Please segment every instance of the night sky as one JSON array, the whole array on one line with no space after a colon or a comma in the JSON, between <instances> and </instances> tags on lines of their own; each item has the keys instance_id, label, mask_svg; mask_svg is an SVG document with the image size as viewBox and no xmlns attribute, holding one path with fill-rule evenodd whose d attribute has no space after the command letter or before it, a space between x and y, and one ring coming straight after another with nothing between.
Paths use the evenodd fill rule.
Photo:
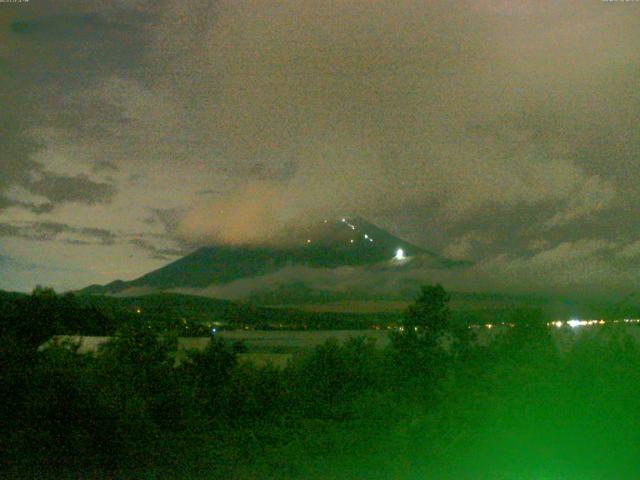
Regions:
<instances>
[{"instance_id":1,"label":"night sky","mask_svg":"<svg viewBox=\"0 0 640 480\"><path fill-rule=\"evenodd\" d=\"M33 0L26 3L0 3L0 289L29 291L38 282L61 290L135 277L175 260L199 245L214 243L251 244L278 243L289 230L330 218L361 216L406 240L450 258L470 260L475 264L462 272L432 273L448 287L475 290L624 294L634 290L640 277L640 2L529 0L424 1L318 0L141 1Z\"/></svg>"}]
</instances>

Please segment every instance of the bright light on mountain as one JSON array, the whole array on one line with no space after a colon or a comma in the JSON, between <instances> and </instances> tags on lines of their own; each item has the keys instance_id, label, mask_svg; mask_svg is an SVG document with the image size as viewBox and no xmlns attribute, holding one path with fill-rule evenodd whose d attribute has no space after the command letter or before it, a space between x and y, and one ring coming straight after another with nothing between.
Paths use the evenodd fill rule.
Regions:
<instances>
[{"instance_id":1,"label":"bright light on mountain","mask_svg":"<svg viewBox=\"0 0 640 480\"><path fill-rule=\"evenodd\" d=\"M403 249L400 248L396 250L395 259L400 260L406 259Z\"/></svg>"}]
</instances>

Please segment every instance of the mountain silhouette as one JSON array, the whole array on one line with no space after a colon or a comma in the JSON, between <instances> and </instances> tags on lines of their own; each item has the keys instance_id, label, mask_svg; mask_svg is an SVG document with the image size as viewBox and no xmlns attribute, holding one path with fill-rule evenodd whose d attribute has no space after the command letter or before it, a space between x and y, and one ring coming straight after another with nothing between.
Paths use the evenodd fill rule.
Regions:
<instances>
[{"instance_id":1,"label":"mountain silhouette","mask_svg":"<svg viewBox=\"0 0 640 480\"><path fill-rule=\"evenodd\" d=\"M357 267L385 264L392 268L402 269L410 265L413 259L419 258L421 265L427 265L432 268L449 268L467 264L463 262L450 260L398 238L386 231L360 218L343 218L336 221L325 220L311 227L292 231L282 246L226 245L213 245L202 247L180 259L131 281L117 280L104 286L93 285L78 292L84 294L117 294L133 288L154 291L208 287L214 285L222 285L238 280L256 277L275 272L287 266L301 266L326 269L348 266Z\"/></svg>"}]
</instances>

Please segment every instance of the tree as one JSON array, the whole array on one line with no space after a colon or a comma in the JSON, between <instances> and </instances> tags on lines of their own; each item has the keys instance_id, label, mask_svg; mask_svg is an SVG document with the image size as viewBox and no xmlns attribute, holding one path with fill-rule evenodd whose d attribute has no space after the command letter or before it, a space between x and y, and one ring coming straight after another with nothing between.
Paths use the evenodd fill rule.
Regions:
<instances>
[{"instance_id":1,"label":"tree","mask_svg":"<svg viewBox=\"0 0 640 480\"><path fill-rule=\"evenodd\" d=\"M439 335L448 330L450 325L451 313L447 303L450 301L450 294L439 284L434 285L425 285L421 287L420 291L413 304L409 306L406 312L403 324L405 329L409 331L416 331L427 336L434 337Z\"/></svg>"},{"instance_id":2,"label":"tree","mask_svg":"<svg viewBox=\"0 0 640 480\"><path fill-rule=\"evenodd\" d=\"M448 353L438 346L441 344L437 341L450 329L451 312L448 306L450 295L440 284L422 286L413 304L409 306L405 313L401 332L392 332L391 339L393 360L401 376L416 376L426 378L433 378L440 377L446 368Z\"/></svg>"},{"instance_id":3,"label":"tree","mask_svg":"<svg viewBox=\"0 0 640 480\"><path fill-rule=\"evenodd\" d=\"M289 371L291 375L291 394L298 401L303 415L316 418L344 418L351 414L352 401L377 385L383 380L383 373L379 368L381 364L379 354L375 347L375 343L363 337L354 337L341 344L333 337L320 345L299 360Z\"/></svg>"}]
</instances>

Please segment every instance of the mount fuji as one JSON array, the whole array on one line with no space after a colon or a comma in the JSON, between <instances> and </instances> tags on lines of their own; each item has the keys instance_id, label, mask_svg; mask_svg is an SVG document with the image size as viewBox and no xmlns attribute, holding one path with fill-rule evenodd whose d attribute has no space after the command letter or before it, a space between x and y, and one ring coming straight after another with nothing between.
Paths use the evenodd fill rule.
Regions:
<instances>
[{"instance_id":1,"label":"mount fuji","mask_svg":"<svg viewBox=\"0 0 640 480\"><path fill-rule=\"evenodd\" d=\"M117 280L106 285L93 285L80 290L80 294L124 296L163 292L187 292L209 296L217 296L206 291L218 291L226 286L255 282L258 278L267 279L283 271L302 268L308 275L317 272L327 272L345 268L351 272L362 270L363 277L373 270L391 273L405 271L418 266L433 269L448 269L467 266L468 262L451 260L407 242L361 218L343 218L335 220L324 220L310 227L292 230L281 246L265 245L211 245L199 248L186 256L131 281ZM301 279L291 279L291 289L311 294L313 287L305 286ZM278 291L286 292L288 287L281 278L278 282ZM247 296L252 296L257 292L247 292Z\"/></svg>"}]
</instances>

